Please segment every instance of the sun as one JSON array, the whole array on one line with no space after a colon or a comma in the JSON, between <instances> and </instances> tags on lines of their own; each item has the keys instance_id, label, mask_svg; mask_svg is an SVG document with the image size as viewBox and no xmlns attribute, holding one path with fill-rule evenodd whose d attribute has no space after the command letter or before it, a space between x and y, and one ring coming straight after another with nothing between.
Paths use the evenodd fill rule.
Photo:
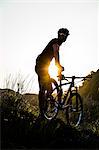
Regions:
<instances>
[{"instance_id":1,"label":"sun","mask_svg":"<svg viewBox=\"0 0 99 150\"><path fill-rule=\"evenodd\" d=\"M50 64L49 69L49 74L51 78L56 78L58 74L58 69L56 65L55 67L55 60L53 59Z\"/></svg>"}]
</instances>

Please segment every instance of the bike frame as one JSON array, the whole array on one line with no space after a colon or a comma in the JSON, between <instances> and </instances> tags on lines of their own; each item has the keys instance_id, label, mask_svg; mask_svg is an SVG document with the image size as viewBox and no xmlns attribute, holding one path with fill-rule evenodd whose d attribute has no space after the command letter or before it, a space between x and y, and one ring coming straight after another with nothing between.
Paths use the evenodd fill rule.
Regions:
<instances>
[{"instance_id":1,"label":"bike frame","mask_svg":"<svg viewBox=\"0 0 99 150\"><path fill-rule=\"evenodd\" d=\"M61 109L63 107L64 108L68 107L68 105L67 103L64 107L65 102L68 100L68 96L71 96L73 92L78 93L77 90L77 86L76 88L75 83L74 80L77 79L82 79L82 81L88 79L88 78L92 78L92 76L90 77L76 77L74 76L70 77L66 77L63 75L62 74L62 78L59 82L59 86L58 84L59 90L59 91L57 95L58 95L58 102ZM62 86L64 85L68 85L66 84L70 84L69 88L68 88L67 92L64 96L63 101L62 100L63 90ZM62 83L63 79L64 80L68 81L69 82L67 83ZM67 79L67 78L71 79L71 81L70 83ZM74 86L75 90L72 90L72 86L73 88Z\"/></svg>"},{"instance_id":2,"label":"bike frame","mask_svg":"<svg viewBox=\"0 0 99 150\"><path fill-rule=\"evenodd\" d=\"M61 104L60 107L64 106L65 109L68 105L67 103L65 107L64 105L67 100L67 97L70 96L71 96L72 92L76 92L77 94L77 87L74 86L74 84L75 76L71 76L73 77L65 77L59 81L59 87L58 100L59 104ZM66 84L70 84L69 88L68 88L67 92L64 96L63 101L61 101L63 93L63 89L62 86L64 85L68 85ZM62 83L63 79L64 80L68 81L68 83ZM71 78L72 80L70 83L67 79L67 78ZM75 87L75 90L72 90L72 87Z\"/></svg>"}]
</instances>

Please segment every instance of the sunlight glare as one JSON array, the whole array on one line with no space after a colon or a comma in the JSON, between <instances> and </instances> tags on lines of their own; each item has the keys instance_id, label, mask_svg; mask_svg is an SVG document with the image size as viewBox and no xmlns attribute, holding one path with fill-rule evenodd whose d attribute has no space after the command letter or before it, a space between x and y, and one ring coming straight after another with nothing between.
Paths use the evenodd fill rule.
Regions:
<instances>
[{"instance_id":1,"label":"sunlight glare","mask_svg":"<svg viewBox=\"0 0 99 150\"><path fill-rule=\"evenodd\" d=\"M53 59L50 64L49 69L49 73L50 77L55 78L56 78L58 74L58 69L56 65L55 67L55 60Z\"/></svg>"}]
</instances>

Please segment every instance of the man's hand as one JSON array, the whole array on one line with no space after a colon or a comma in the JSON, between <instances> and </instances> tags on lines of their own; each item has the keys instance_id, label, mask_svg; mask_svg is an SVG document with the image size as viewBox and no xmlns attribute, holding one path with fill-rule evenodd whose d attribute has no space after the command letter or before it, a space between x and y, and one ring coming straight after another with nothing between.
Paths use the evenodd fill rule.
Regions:
<instances>
[{"instance_id":1,"label":"man's hand","mask_svg":"<svg viewBox=\"0 0 99 150\"><path fill-rule=\"evenodd\" d=\"M60 65L58 67L58 74L59 74L63 73L61 72L64 71L64 67Z\"/></svg>"},{"instance_id":2,"label":"man's hand","mask_svg":"<svg viewBox=\"0 0 99 150\"><path fill-rule=\"evenodd\" d=\"M62 74L61 74L63 70L64 72L64 67L60 65L58 68L58 77L60 81L62 78Z\"/></svg>"}]
</instances>

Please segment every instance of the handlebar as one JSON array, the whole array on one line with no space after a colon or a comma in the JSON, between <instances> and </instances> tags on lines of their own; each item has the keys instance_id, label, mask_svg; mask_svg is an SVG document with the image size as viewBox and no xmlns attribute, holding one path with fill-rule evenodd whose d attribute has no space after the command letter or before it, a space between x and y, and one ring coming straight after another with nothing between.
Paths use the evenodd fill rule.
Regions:
<instances>
[{"instance_id":1,"label":"handlebar","mask_svg":"<svg viewBox=\"0 0 99 150\"><path fill-rule=\"evenodd\" d=\"M85 81L87 79L92 78L92 75L84 77L82 76L83 77L79 76L65 76L61 73L64 71L64 67L62 66L61 65L62 69L59 73L59 75L57 76L60 81L65 80L69 81L68 80L68 79L72 79L73 82L75 79L82 79L82 81Z\"/></svg>"},{"instance_id":2,"label":"handlebar","mask_svg":"<svg viewBox=\"0 0 99 150\"><path fill-rule=\"evenodd\" d=\"M88 77L83 77L71 76L72 77L67 76L67 77L62 74L61 75L61 80L67 80L68 82L68 79L73 79L71 80L78 79L84 79L81 81L88 79L88 78L92 78L92 76ZM59 75L58 77L60 77Z\"/></svg>"},{"instance_id":3,"label":"handlebar","mask_svg":"<svg viewBox=\"0 0 99 150\"><path fill-rule=\"evenodd\" d=\"M92 78L92 76L88 77L78 77L76 76L66 77L63 75L65 78L70 78L75 79L79 79L84 78L82 79Z\"/></svg>"}]
</instances>

